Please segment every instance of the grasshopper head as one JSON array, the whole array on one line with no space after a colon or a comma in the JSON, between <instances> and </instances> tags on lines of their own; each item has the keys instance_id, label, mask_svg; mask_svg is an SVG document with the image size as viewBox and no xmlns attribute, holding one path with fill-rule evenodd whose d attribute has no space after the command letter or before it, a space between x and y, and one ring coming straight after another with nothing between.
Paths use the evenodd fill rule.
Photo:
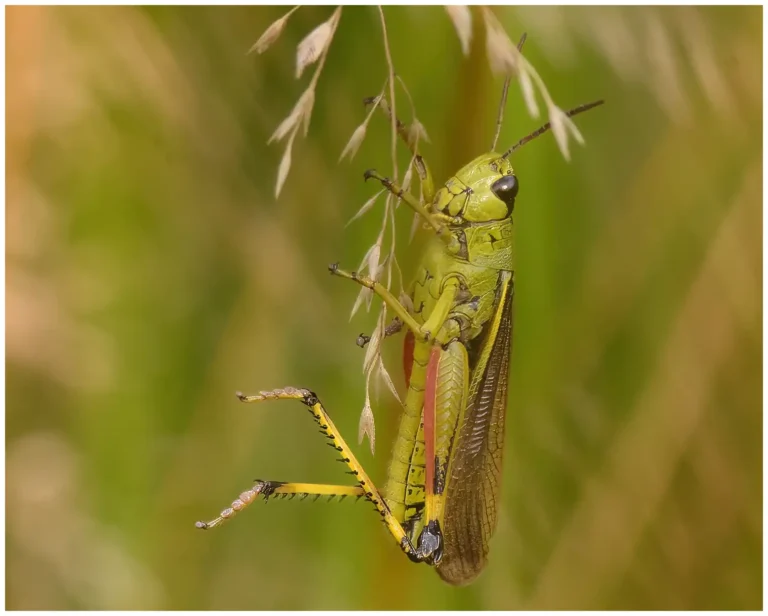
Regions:
<instances>
[{"instance_id":1,"label":"grasshopper head","mask_svg":"<svg viewBox=\"0 0 768 616\"><path fill-rule=\"evenodd\" d=\"M432 206L434 211L452 217L455 225L460 226L467 222L480 223L504 220L512 216L519 185L510 163L507 158L495 153L487 153L477 158L462 168L437 191Z\"/></svg>"}]
</instances>

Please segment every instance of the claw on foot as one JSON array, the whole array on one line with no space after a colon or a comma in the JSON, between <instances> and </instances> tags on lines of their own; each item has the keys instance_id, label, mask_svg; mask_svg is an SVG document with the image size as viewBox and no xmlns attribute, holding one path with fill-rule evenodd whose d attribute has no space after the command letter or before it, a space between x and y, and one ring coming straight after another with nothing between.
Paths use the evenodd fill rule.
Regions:
<instances>
[{"instance_id":1,"label":"claw on foot","mask_svg":"<svg viewBox=\"0 0 768 616\"><path fill-rule=\"evenodd\" d=\"M372 178L377 178L378 174L375 169L369 169L364 172L364 180L367 181Z\"/></svg>"},{"instance_id":2,"label":"claw on foot","mask_svg":"<svg viewBox=\"0 0 768 616\"><path fill-rule=\"evenodd\" d=\"M223 510L218 517L208 522L198 521L195 524L196 528L203 530L207 530L219 526L225 521L231 518L238 512L254 501L263 490L266 484L265 482L257 481L254 487L241 493L238 499L235 500L230 507Z\"/></svg>"}]
</instances>

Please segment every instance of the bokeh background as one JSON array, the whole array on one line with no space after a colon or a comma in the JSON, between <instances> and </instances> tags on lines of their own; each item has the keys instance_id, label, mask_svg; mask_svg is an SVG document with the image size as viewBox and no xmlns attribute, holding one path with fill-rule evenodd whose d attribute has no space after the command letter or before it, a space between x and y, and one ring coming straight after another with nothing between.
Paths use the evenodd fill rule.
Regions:
<instances>
[{"instance_id":1,"label":"bokeh background","mask_svg":"<svg viewBox=\"0 0 768 616\"><path fill-rule=\"evenodd\" d=\"M345 8L320 80L309 135L295 140L291 172L278 201L273 188L283 146L265 143L310 81L313 68L295 80L295 45L333 10L306 6L292 16L279 40L263 55L245 53L286 7L188 8L21 8L7 10L6 411L6 607L43 609L760 608L762 571L761 380L762 8L494 8L513 40L527 30L526 54L563 108L604 97L608 104L576 119L588 143L565 163L550 133L524 147L513 160L521 185L516 217L518 240L515 335L501 516L486 572L470 588L448 588L430 568L409 563L364 503L276 502L255 505L216 532L196 532L194 521L213 517L256 477L293 481L344 482L347 478L300 404L241 406L232 393L293 385L316 389L369 472L382 483L398 408L384 389L377 403L377 454L355 441L365 387L356 335L374 328L375 311L348 319L357 288L326 275L329 261L355 267L379 231L382 205L345 229L346 222L377 188L361 180L365 168L391 169L388 124L376 116L354 161L336 162L363 113L362 98L379 92L387 72L378 13L371 7ZM385 8L395 69L406 83L431 141L423 150L441 181L490 144L501 83L489 70L479 12L468 58L443 8ZM511 93L501 142L510 144L544 122L528 116L517 87ZM399 341L391 341L387 357L399 384ZM398 252L406 270L418 245L402 241ZM398 210L400 238L407 237L411 215Z\"/></svg>"}]
</instances>

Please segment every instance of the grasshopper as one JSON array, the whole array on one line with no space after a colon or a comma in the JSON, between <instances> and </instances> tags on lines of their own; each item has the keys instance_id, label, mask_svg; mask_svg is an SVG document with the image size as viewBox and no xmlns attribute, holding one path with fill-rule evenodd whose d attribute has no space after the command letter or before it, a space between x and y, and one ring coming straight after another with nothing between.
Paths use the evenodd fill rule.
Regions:
<instances>
[{"instance_id":1,"label":"grasshopper","mask_svg":"<svg viewBox=\"0 0 768 616\"><path fill-rule=\"evenodd\" d=\"M398 546L413 561L433 565L443 581L461 586L474 580L486 564L490 539L495 529L499 504L509 364L512 338L515 258L514 209L520 183L508 158L512 153L550 128L549 122L502 153L483 153L462 168L436 190L430 170L397 120L398 131L413 153L426 205L396 183L372 170L365 171L365 180L374 179L416 212L433 232L409 289L410 308L376 280L341 269L336 263L328 267L332 274L371 289L396 316L384 335L392 335L405 328L404 367L407 392L384 490L377 488L337 430L317 394L307 389L285 388L252 395L236 394L242 402L253 403L269 400L297 400L305 405L356 480L355 486L294 483L258 480L213 521L196 523L201 530L216 527L261 496L364 497L373 504ZM569 117L601 105L601 100L568 110ZM495 145L509 83L507 79L499 109ZM369 338L361 334L357 344L364 346Z\"/></svg>"}]
</instances>

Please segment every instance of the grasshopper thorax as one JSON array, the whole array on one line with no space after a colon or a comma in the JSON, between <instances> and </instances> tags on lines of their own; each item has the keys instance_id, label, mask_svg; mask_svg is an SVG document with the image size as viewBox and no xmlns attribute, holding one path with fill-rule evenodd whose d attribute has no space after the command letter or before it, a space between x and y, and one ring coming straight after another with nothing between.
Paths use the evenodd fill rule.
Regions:
<instances>
[{"instance_id":1,"label":"grasshopper thorax","mask_svg":"<svg viewBox=\"0 0 768 616\"><path fill-rule=\"evenodd\" d=\"M436 192L432 205L433 211L449 217L451 226L463 226L467 223L486 223L505 220L512 216L519 185L510 162L499 154L491 152L481 155L463 167Z\"/></svg>"}]
</instances>

